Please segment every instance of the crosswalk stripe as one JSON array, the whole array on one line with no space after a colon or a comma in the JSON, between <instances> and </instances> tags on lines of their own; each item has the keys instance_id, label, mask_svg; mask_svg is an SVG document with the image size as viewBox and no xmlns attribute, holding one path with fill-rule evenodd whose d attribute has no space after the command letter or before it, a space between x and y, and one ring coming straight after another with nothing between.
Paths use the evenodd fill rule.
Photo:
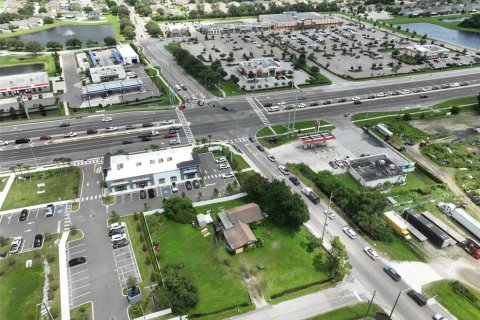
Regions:
<instances>
[{"instance_id":1,"label":"crosswalk stripe","mask_svg":"<svg viewBox=\"0 0 480 320\"><path fill-rule=\"evenodd\" d=\"M179 109L176 109L176 112L179 119L182 125L188 141L190 144L194 144L196 142L193 134L185 117L183 112Z\"/></svg>"},{"instance_id":2,"label":"crosswalk stripe","mask_svg":"<svg viewBox=\"0 0 480 320\"><path fill-rule=\"evenodd\" d=\"M262 111L251 97L247 97L246 99L247 101L251 106L262 122L265 125L269 126L270 124L269 120L266 117L263 113ZM258 100L256 101L260 104L258 101Z\"/></svg>"}]
</instances>

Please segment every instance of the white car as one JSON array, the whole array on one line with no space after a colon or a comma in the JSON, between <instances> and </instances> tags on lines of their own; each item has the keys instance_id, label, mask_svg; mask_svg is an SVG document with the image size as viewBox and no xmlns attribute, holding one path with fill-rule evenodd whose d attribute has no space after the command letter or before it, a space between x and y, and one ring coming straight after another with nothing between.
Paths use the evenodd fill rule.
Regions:
<instances>
[{"instance_id":1,"label":"white car","mask_svg":"<svg viewBox=\"0 0 480 320\"><path fill-rule=\"evenodd\" d=\"M160 132L155 130L152 130L151 133L152 136L156 136L160 135Z\"/></svg>"},{"instance_id":2,"label":"white car","mask_svg":"<svg viewBox=\"0 0 480 320\"><path fill-rule=\"evenodd\" d=\"M233 172L230 172L222 174L222 178L224 179L233 178L234 176Z\"/></svg>"},{"instance_id":3,"label":"white car","mask_svg":"<svg viewBox=\"0 0 480 320\"><path fill-rule=\"evenodd\" d=\"M278 167L279 171L283 173L285 175L289 175L290 173L289 171L285 166L281 165L279 166Z\"/></svg>"},{"instance_id":4,"label":"white car","mask_svg":"<svg viewBox=\"0 0 480 320\"><path fill-rule=\"evenodd\" d=\"M221 158L216 158L215 161L217 164L226 162L227 161L225 157L219 157Z\"/></svg>"},{"instance_id":5,"label":"white car","mask_svg":"<svg viewBox=\"0 0 480 320\"><path fill-rule=\"evenodd\" d=\"M0 146L8 145L9 144L8 141L1 141L0 139Z\"/></svg>"},{"instance_id":6,"label":"white car","mask_svg":"<svg viewBox=\"0 0 480 320\"><path fill-rule=\"evenodd\" d=\"M18 253L20 250L22 243L22 237L14 237L12 241L10 252L12 254Z\"/></svg>"},{"instance_id":7,"label":"white car","mask_svg":"<svg viewBox=\"0 0 480 320\"><path fill-rule=\"evenodd\" d=\"M386 97L386 94L383 92L379 93L378 92L377 97Z\"/></svg>"},{"instance_id":8,"label":"white car","mask_svg":"<svg viewBox=\"0 0 480 320\"><path fill-rule=\"evenodd\" d=\"M198 99L197 98L196 95L191 95L191 99L194 100Z\"/></svg>"},{"instance_id":9,"label":"white car","mask_svg":"<svg viewBox=\"0 0 480 320\"><path fill-rule=\"evenodd\" d=\"M124 239L128 238L127 237L126 234L122 233L124 234L116 234L111 237L111 240L112 242L117 241Z\"/></svg>"},{"instance_id":10,"label":"white car","mask_svg":"<svg viewBox=\"0 0 480 320\"><path fill-rule=\"evenodd\" d=\"M284 105L287 103L285 101L281 101L276 104L278 105Z\"/></svg>"},{"instance_id":11,"label":"white car","mask_svg":"<svg viewBox=\"0 0 480 320\"><path fill-rule=\"evenodd\" d=\"M372 260L378 260L380 258L378 254L370 247L366 246L363 250Z\"/></svg>"},{"instance_id":12,"label":"white car","mask_svg":"<svg viewBox=\"0 0 480 320\"><path fill-rule=\"evenodd\" d=\"M104 117L102 120L102 122L108 122L113 121L112 117Z\"/></svg>"},{"instance_id":13,"label":"white car","mask_svg":"<svg viewBox=\"0 0 480 320\"><path fill-rule=\"evenodd\" d=\"M275 162L276 160L276 159L273 155L269 155L267 158L272 162Z\"/></svg>"},{"instance_id":14,"label":"white car","mask_svg":"<svg viewBox=\"0 0 480 320\"><path fill-rule=\"evenodd\" d=\"M230 165L227 163L222 163L220 164L219 165L219 169L225 169L230 168Z\"/></svg>"},{"instance_id":15,"label":"white car","mask_svg":"<svg viewBox=\"0 0 480 320\"><path fill-rule=\"evenodd\" d=\"M111 224L109 227L110 231L111 230L121 229L126 227L126 223L124 222L118 222Z\"/></svg>"},{"instance_id":16,"label":"white car","mask_svg":"<svg viewBox=\"0 0 480 320\"><path fill-rule=\"evenodd\" d=\"M355 239L357 236L356 232L352 230L352 229L348 227L344 227L343 230L351 239Z\"/></svg>"},{"instance_id":17,"label":"white car","mask_svg":"<svg viewBox=\"0 0 480 320\"><path fill-rule=\"evenodd\" d=\"M325 213L328 217L329 218L333 220L335 217L335 213L333 211L329 210L325 210Z\"/></svg>"},{"instance_id":18,"label":"white car","mask_svg":"<svg viewBox=\"0 0 480 320\"><path fill-rule=\"evenodd\" d=\"M459 87L460 85L460 83L453 83L449 86L454 87Z\"/></svg>"},{"instance_id":19,"label":"white car","mask_svg":"<svg viewBox=\"0 0 480 320\"><path fill-rule=\"evenodd\" d=\"M352 100L353 101L360 101L360 97L356 96L357 97L353 97Z\"/></svg>"},{"instance_id":20,"label":"white car","mask_svg":"<svg viewBox=\"0 0 480 320\"><path fill-rule=\"evenodd\" d=\"M401 92L403 94L410 94L411 93L410 90L406 89Z\"/></svg>"},{"instance_id":21,"label":"white car","mask_svg":"<svg viewBox=\"0 0 480 320\"><path fill-rule=\"evenodd\" d=\"M112 127L107 127L105 130L105 132L112 132L117 131L117 127L111 126Z\"/></svg>"},{"instance_id":22,"label":"white car","mask_svg":"<svg viewBox=\"0 0 480 320\"><path fill-rule=\"evenodd\" d=\"M425 87L421 89L425 92L433 90L432 89L432 87Z\"/></svg>"},{"instance_id":23,"label":"white car","mask_svg":"<svg viewBox=\"0 0 480 320\"><path fill-rule=\"evenodd\" d=\"M297 105L297 108L305 108L306 106L306 104L305 103L301 103Z\"/></svg>"},{"instance_id":24,"label":"white car","mask_svg":"<svg viewBox=\"0 0 480 320\"><path fill-rule=\"evenodd\" d=\"M63 136L64 138L75 137L77 136L77 133L75 132L67 132L69 133L65 133Z\"/></svg>"},{"instance_id":25,"label":"white car","mask_svg":"<svg viewBox=\"0 0 480 320\"><path fill-rule=\"evenodd\" d=\"M175 123L174 120L163 120L162 123L164 125L174 124Z\"/></svg>"}]
</instances>

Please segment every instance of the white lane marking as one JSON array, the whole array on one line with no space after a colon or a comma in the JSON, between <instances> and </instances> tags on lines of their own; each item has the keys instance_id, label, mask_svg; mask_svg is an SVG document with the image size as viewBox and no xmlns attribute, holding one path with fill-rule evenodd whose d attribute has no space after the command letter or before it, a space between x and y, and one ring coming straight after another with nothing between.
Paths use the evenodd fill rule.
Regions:
<instances>
[{"instance_id":1,"label":"white lane marking","mask_svg":"<svg viewBox=\"0 0 480 320\"><path fill-rule=\"evenodd\" d=\"M76 280L74 280L72 281L71 279L70 283L74 284L72 283L76 282L88 279L91 277L87 276Z\"/></svg>"},{"instance_id":2,"label":"white lane marking","mask_svg":"<svg viewBox=\"0 0 480 320\"><path fill-rule=\"evenodd\" d=\"M33 230L31 229L27 229L29 230L25 230L24 232L31 232Z\"/></svg>"},{"instance_id":3,"label":"white lane marking","mask_svg":"<svg viewBox=\"0 0 480 320\"><path fill-rule=\"evenodd\" d=\"M57 229L57 233L60 233L61 229L60 230L61 226L61 221L58 221Z\"/></svg>"},{"instance_id":4,"label":"white lane marking","mask_svg":"<svg viewBox=\"0 0 480 320\"><path fill-rule=\"evenodd\" d=\"M90 290L89 292L87 292L83 294L73 297L71 298L73 299L77 299L88 294L91 294Z\"/></svg>"},{"instance_id":5,"label":"white lane marking","mask_svg":"<svg viewBox=\"0 0 480 320\"><path fill-rule=\"evenodd\" d=\"M86 284L86 285L73 289L70 290L73 291L86 287L91 285L90 284Z\"/></svg>"},{"instance_id":6,"label":"white lane marking","mask_svg":"<svg viewBox=\"0 0 480 320\"><path fill-rule=\"evenodd\" d=\"M81 250L73 252L72 253L70 250L69 255L75 255L82 252L85 252L87 250L83 249L85 250Z\"/></svg>"}]
</instances>

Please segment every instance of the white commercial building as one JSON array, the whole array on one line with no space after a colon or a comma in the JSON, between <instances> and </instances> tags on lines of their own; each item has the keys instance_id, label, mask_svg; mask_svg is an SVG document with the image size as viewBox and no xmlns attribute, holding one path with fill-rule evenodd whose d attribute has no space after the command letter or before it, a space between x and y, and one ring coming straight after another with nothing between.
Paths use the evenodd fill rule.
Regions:
<instances>
[{"instance_id":1,"label":"white commercial building","mask_svg":"<svg viewBox=\"0 0 480 320\"><path fill-rule=\"evenodd\" d=\"M94 67L89 69L91 77L93 83L98 83L119 80L123 80L127 78L125 70L122 65L109 65L111 66L98 67Z\"/></svg>"},{"instance_id":2,"label":"white commercial building","mask_svg":"<svg viewBox=\"0 0 480 320\"><path fill-rule=\"evenodd\" d=\"M373 187L387 183L390 183L394 185L405 184L406 178L406 173L390 159L384 153L379 155L375 155L349 160L349 164L348 171L352 178L360 184L364 186Z\"/></svg>"},{"instance_id":3,"label":"white commercial building","mask_svg":"<svg viewBox=\"0 0 480 320\"><path fill-rule=\"evenodd\" d=\"M135 64L140 62L139 56L138 55L129 44L120 44L116 46L116 48L122 59L124 64Z\"/></svg>"},{"instance_id":4,"label":"white commercial building","mask_svg":"<svg viewBox=\"0 0 480 320\"><path fill-rule=\"evenodd\" d=\"M114 193L124 191L130 191L137 189L148 188L158 186L169 186L173 183L177 184L200 177L200 160L197 153L194 152L192 146L185 147L146 152L127 154L105 155L103 163L103 174L109 193Z\"/></svg>"},{"instance_id":5,"label":"white commercial building","mask_svg":"<svg viewBox=\"0 0 480 320\"><path fill-rule=\"evenodd\" d=\"M449 53L450 50L440 46L436 45L413 45L415 46L410 46L405 48L405 52L404 53L409 56L414 57L418 56L423 57L429 60L431 59L446 58L448 57Z\"/></svg>"},{"instance_id":6,"label":"white commercial building","mask_svg":"<svg viewBox=\"0 0 480 320\"><path fill-rule=\"evenodd\" d=\"M19 95L25 93L38 93L47 92L51 91L51 88L48 74L45 72L33 72L35 73L3 76L0 76L0 96L12 96Z\"/></svg>"}]
</instances>

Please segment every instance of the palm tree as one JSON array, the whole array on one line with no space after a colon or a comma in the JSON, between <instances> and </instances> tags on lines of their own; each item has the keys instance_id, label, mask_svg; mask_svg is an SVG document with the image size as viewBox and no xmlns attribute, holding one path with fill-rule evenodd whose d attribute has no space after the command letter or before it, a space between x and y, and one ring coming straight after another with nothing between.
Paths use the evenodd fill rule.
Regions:
<instances>
[{"instance_id":1,"label":"palm tree","mask_svg":"<svg viewBox=\"0 0 480 320\"><path fill-rule=\"evenodd\" d=\"M202 139L201 137L201 142L202 144L206 144L208 141L209 140L205 137L203 137Z\"/></svg>"},{"instance_id":2,"label":"palm tree","mask_svg":"<svg viewBox=\"0 0 480 320\"><path fill-rule=\"evenodd\" d=\"M29 171L32 166L29 164L24 164L23 168L26 169L29 176L29 180L31 180L31 175L30 177Z\"/></svg>"},{"instance_id":3,"label":"palm tree","mask_svg":"<svg viewBox=\"0 0 480 320\"><path fill-rule=\"evenodd\" d=\"M210 147L211 138L212 140L212 136L210 133L208 136L208 143Z\"/></svg>"},{"instance_id":4,"label":"palm tree","mask_svg":"<svg viewBox=\"0 0 480 320\"><path fill-rule=\"evenodd\" d=\"M23 174L22 170L24 166L24 164L22 163L17 163L15 166L20 170L20 174Z\"/></svg>"},{"instance_id":5,"label":"palm tree","mask_svg":"<svg viewBox=\"0 0 480 320\"><path fill-rule=\"evenodd\" d=\"M14 173L14 177L16 180L17 177L15 169L16 169L16 166L12 166L8 169Z\"/></svg>"}]
</instances>

